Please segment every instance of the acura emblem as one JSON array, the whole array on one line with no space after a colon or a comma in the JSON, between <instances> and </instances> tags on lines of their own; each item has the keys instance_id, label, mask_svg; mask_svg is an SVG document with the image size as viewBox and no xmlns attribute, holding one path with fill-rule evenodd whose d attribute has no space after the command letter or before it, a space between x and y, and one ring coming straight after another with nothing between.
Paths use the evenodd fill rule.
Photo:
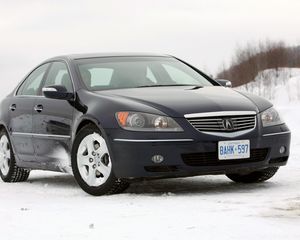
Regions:
<instances>
[{"instance_id":1,"label":"acura emblem","mask_svg":"<svg viewBox=\"0 0 300 240\"><path fill-rule=\"evenodd\" d=\"M223 119L223 126L225 130L229 131L234 129L234 127L233 123L231 119L225 118L227 119Z\"/></svg>"}]
</instances>

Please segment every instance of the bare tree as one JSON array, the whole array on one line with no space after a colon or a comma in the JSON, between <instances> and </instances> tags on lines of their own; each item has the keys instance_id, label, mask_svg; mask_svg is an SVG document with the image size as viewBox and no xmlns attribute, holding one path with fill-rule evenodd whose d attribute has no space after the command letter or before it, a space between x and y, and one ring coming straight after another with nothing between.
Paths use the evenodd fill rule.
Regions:
<instances>
[{"instance_id":1,"label":"bare tree","mask_svg":"<svg viewBox=\"0 0 300 240\"><path fill-rule=\"evenodd\" d=\"M287 47L283 41L273 42L269 40L261 41L255 44L248 43L244 48L238 47L235 52L232 59L230 66L226 69L224 63L221 70L217 75L218 78L222 78L231 80L234 86L242 85L254 80L258 73L263 70L273 68L278 69L282 67L300 67L300 47Z\"/></svg>"}]
</instances>

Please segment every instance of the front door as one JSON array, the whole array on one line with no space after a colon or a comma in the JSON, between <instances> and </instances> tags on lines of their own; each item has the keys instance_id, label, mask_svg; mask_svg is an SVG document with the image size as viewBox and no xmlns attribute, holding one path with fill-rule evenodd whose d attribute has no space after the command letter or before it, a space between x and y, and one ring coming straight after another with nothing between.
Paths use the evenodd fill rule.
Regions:
<instances>
[{"instance_id":1,"label":"front door","mask_svg":"<svg viewBox=\"0 0 300 240\"><path fill-rule=\"evenodd\" d=\"M10 106L8 110L10 113L10 121L8 127L11 133L11 138L15 153L17 154L19 161L24 162L35 162L35 156L33 144L32 139L32 127L33 121L32 117L34 104L35 101L38 97L38 93L41 87L42 81L50 64L44 64L34 70L23 82L20 86L15 95L11 99Z\"/></svg>"},{"instance_id":2,"label":"front door","mask_svg":"<svg viewBox=\"0 0 300 240\"><path fill-rule=\"evenodd\" d=\"M64 100L48 99L50 98L42 97L36 99L34 104L33 123L33 142L37 160L47 169L54 170L58 170L67 172L70 170L71 132L71 128L73 120L73 107L72 102ZM71 79L66 64L62 62L53 62L43 84L43 87L54 85L64 85L69 92L74 92Z\"/></svg>"}]
</instances>

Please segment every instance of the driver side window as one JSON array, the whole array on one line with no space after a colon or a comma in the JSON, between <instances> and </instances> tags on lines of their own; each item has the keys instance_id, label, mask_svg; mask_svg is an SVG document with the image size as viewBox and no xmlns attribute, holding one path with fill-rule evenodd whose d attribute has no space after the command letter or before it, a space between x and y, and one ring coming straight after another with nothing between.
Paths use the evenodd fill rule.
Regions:
<instances>
[{"instance_id":1,"label":"driver side window","mask_svg":"<svg viewBox=\"0 0 300 240\"><path fill-rule=\"evenodd\" d=\"M54 62L50 68L49 72L45 81L44 86L47 87L53 85L60 85L64 86L67 90L69 92L73 92L73 86L67 67L65 63L61 62Z\"/></svg>"},{"instance_id":2,"label":"driver side window","mask_svg":"<svg viewBox=\"0 0 300 240\"><path fill-rule=\"evenodd\" d=\"M26 79L19 88L16 94L17 95L27 95L31 96L38 95L41 84L41 83L48 68L49 64L50 63L48 63L39 67L32 72Z\"/></svg>"}]
</instances>

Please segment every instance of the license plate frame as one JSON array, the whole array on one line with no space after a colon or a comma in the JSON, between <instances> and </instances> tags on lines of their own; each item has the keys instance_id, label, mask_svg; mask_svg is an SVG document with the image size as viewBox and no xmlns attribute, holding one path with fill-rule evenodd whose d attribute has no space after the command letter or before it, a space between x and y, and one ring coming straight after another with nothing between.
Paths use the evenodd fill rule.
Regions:
<instances>
[{"instance_id":1,"label":"license plate frame","mask_svg":"<svg viewBox=\"0 0 300 240\"><path fill-rule=\"evenodd\" d=\"M218 144L218 159L221 161L231 160L240 159L245 159L250 158L250 140L231 140L227 141L219 141Z\"/></svg>"}]
</instances>

